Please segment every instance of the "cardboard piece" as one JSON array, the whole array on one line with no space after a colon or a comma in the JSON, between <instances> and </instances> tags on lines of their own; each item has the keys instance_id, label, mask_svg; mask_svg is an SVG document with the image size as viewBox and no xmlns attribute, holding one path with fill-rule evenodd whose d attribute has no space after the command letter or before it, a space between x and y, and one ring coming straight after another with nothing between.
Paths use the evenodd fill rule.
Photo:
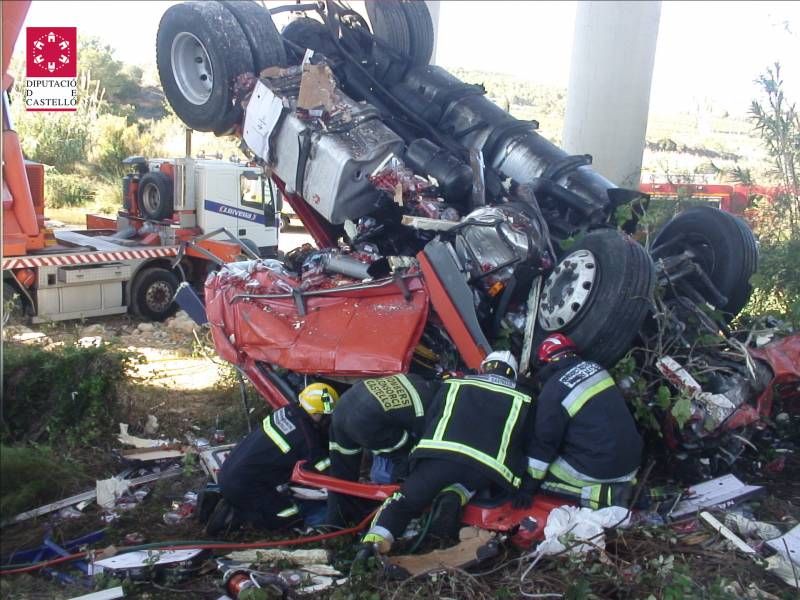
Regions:
<instances>
[{"instance_id":1,"label":"cardboard piece","mask_svg":"<svg viewBox=\"0 0 800 600\"><path fill-rule=\"evenodd\" d=\"M495 533L473 527L462 528L460 535L460 542L453 547L441 550L436 550L420 555L404 555L387 557L387 561L390 566L405 572L412 576L442 568L461 568L469 566L496 555L498 551L498 546Z\"/></svg>"},{"instance_id":2,"label":"cardboard piece","mask_svg":"<svg viewBox=\"0 0 800 600\"><path fill-rule=\"evenodd\" d=\"M178 445L174 444L150 448L125 450L121 453L124 458L131 460L149 461L183 457L187 453Z\"/></svg>"},{"instance_id":3,"label":"cardboard piece","mask_svg":"<svg viewBox=\"0 0 800 600\"><path fill-rule=\"evenodd\" d=\"M328 112L332 109L336 101L335 96L336 84L330 68L326 65L315 65L304 65L297 103L297 108L306 110L321 109Z\"/></svg>"}]
</instances>

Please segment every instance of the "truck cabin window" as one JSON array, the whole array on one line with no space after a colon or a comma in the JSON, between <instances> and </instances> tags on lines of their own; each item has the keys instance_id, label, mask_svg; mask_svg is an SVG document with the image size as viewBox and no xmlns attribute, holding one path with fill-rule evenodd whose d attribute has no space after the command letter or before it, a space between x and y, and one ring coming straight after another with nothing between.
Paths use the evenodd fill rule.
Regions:
<instances>
[{"instance_id":1,"label":"truck cabin window","mask_svg":"<svg viewBox=\"0 0 800 600\"><path fill-rule=\"evenodd\" d=\"M240 175L241 206L263 212L265 199L270 202L270 197L265 197L265 183L263 178L258 173L252 172L245 172Z\"/></svg>"}]
</instances>

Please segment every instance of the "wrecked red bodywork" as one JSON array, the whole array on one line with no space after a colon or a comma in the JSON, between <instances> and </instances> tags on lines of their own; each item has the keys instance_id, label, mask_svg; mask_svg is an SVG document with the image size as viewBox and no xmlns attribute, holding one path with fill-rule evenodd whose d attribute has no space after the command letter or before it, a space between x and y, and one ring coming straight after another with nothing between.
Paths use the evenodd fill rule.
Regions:
<instances>
[{"instance_id":1,"label":"wrecked red bodywork","mask_svg":"<svg viewBox=\"0 0 800 600\"><path fill-rule=\"evenodd\" d=\"M513 507L509 501L493 505L483 505L475 500L467 504L462 515L462 524L500 532L515 532L511 538L512 543L521 548L527 548L544 538L544 529L550 512L557 507L573 504L567 500L538 493L529 507L518 509ZM304 468L305 461L301 461L296 464L291 477L292 482L316 488L324 488L330 491L364 499L382 502L398 490L400 486L392 484L385 485L350 482L325 475Z\"/></svg>"},{"instance_id":2,"label":"wrecked red bodywork","mask_svg":"<svg viewBox=\"0 0 800 600\"><path fill-rule=\"evenodd\" d=\"M215 346L222 358L242 367L249 361L259 361L301 373L347 376L372 376L406 372L428 316L429 297L420 275L404 276L402 281L387 279L368 284L315 289L288 275L262 266L252 273L237 271L234 263L210 278L206 285L206 306Z\"/></svg>"},{"instance_id":3,"label":"wrecked red bodywork","mask_svg":"<svg viewBox=\"0 0 800 600\"><path fill-rule=\"evenodd\" d=\"M785 403L791 403L794 410L800 409L800 334L796 334L768 344L762 347L750 350L750 354L755 358L768 364L773 374L773 379L758 399L757 406L760 414L767 415L771 411L774 392Z\"/></svg>"}]
</instances>

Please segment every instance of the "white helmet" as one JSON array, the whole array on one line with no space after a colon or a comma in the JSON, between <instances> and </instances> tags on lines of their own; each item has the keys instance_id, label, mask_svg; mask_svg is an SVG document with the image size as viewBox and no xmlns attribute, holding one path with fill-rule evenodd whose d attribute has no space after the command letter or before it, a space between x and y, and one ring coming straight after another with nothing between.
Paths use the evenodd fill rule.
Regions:
<instances>
[{"instance_id":1,"label":"white helmet","mask_svg":"<svg viewBox=\"0 0 800 600\"><path fill-rule=\"evenodd\" d=\"M495 362L501 362L509 366L513 371L513 378L516 379L518 372L518 363L513 354L510 351L504 350L502 351L493 351L486 356L481 363L481 370L483 370L488 363Z\"/></svg>"}]
</instances>

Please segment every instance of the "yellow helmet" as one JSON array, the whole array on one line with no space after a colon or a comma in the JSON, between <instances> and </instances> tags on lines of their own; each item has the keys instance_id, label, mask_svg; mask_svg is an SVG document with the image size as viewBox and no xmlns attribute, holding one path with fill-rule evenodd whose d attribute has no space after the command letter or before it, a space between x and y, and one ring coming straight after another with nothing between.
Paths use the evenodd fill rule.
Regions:
<instances>
[{"instance_id":1,"label":"yellow helmet","mask_svg":"<svg viewBox=\"0 0 800 600\"><path fill-rule=\"evenodd\" d=\"M324 383L314 383L305 387L300 393L298 397L301 405L309 415L318 414L330 414L333 410L335 402L338 401L339 395L333 387Z\"/></svg>"}]
</instances>

